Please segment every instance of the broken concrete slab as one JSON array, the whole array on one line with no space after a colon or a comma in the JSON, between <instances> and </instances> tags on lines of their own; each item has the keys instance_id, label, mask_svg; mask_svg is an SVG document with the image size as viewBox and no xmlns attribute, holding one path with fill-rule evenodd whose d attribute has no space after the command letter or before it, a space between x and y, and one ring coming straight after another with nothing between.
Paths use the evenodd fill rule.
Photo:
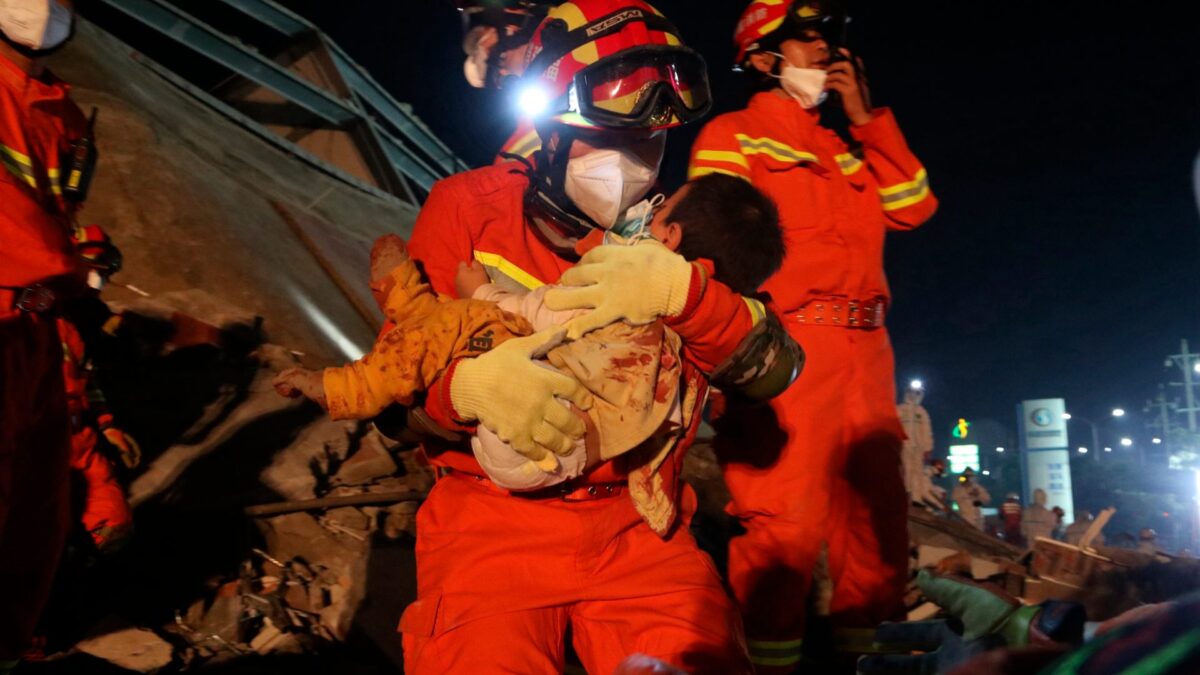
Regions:
<instances>
[{"instance_id":1,"label":"broken concrete slab","mask_svg":"<svg viewBox=\"0 0 1200 675\"><path fill-rule=\"evenodd\" d=\"M140 673L156 673L172 663L174 650L172 645L150 630L126 625L119 621L104 624L91 636L79 642L76 646L76 650L128 670Z\"/></svg>"}]
</instances>

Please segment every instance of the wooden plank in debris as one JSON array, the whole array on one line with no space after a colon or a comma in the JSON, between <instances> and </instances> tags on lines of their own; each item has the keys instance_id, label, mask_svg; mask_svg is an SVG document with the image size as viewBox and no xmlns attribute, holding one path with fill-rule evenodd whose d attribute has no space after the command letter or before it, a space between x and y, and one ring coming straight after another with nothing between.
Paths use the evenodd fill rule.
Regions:
<instances>
[{"instance_id":1,"label":"wooden plank in debris","mask_svg":"<svg viewBox=\"0 0 1200 675\"><path fill-rule=\"evenodd\" d=\"M1116 512L1115 507L1110 507L1101 511L1098 517L1091 523L1078 543L1081 548L1090 548L1093 541L1101 532L1105 526Z\"/></svg>"},{"instance_id":2,"label":"wooden plank in debris","mask_svg":"<svg viewBox=\"0 0 1200 675\"><path fill-rule=\"evenodd\" d=\"M973 527L960 519L952 519L930 513L919 507L910 507L908 516L910 539L918 545L923 544L944 548L950 548L977 556L989 556L1014 561L1024 555L1024 550L989 535Z\"/></svg>"},{"instance_id":3,"label":"wooden plank in debris","mask_svg":"<svg viewBox=\"0 0 1200 675\"><path fill-rule=\"evenodd\" d=\"M423 501L427 494L421 491L410 490L395 492L376 492L342 496L280 502L250 506L243 510L247 516L260 517L305 511L342 507L390 504L408 501Z\"/></svg>"}]
</instances>

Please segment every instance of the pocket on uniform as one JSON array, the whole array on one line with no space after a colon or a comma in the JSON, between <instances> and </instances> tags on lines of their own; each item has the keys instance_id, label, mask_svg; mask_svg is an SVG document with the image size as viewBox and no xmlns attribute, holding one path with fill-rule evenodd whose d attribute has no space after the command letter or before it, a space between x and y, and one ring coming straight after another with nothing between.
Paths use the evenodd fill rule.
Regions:
<instances>
[{"instance_id":1,"label":"pocket on uniform","mask_svg":"<svg viewBox=\"0 0 1200 675\"><path fill-rule=\"evenodd\" d=\"M398 631L416 637L432 637L435 633L439 609L441 604L442 596L439 595L431 598L417 600L410 604L404 611L399 622Z\"/></svg>"}]
</instances>

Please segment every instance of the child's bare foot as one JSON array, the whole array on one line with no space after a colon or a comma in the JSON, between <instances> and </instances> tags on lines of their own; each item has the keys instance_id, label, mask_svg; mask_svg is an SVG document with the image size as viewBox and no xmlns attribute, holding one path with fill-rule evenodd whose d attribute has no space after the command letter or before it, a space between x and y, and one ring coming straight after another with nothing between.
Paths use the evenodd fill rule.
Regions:
<instances>
[{"instance_id":1,"label":"child's bare foot","mask_svg":"<svg viewBox=\"0 0 1200 675\"><path fill-rule=\"evenodd\" d=\"M370 271L372 284L384 279L397 267L406 262L409 258L405 241L396 234L388 234L378 238L372 246Z\"/></svg>"},{"instance_id":2,"label":"child's bare foot","mask_svg":"<svg viewBox=\"0 0 1200 675\"><path fill-rule=\"evenodd\" d=\"M476 260L469 263L459 261L455 279L455 285L457 297L463 299L470 299L480 286L490 283L490 279L484 267Z\"/></svg>"},{"instance_id":3,"label":"child's bare foot","mask_svg":"<svg viewBox=\"0 0 1200 675\"><path fill-rule=\"evenodd\" d=\"M327 404L323 381L323 371L312 371L302 368L291 368L281 372L273 381L273 386L280 395L290 398L298 398L303 396L316 402L324 408L327 408Z\"/></svg>"}]
</instances>

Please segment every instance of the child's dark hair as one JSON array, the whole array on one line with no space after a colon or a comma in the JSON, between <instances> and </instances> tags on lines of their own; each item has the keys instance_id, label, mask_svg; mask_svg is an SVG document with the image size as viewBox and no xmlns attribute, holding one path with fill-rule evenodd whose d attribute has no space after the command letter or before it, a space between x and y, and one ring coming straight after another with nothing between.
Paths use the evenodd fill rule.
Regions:
<instances>
[{"instance_id":1,"label":"child's dark hair","mask_svg":"<svg viewBox=\"0 0 1200 675\"><path fill-rule=\"evenodd\" d=\"M741 295L753 295L766 280L780 268L786 250L776 205L768 196L743 179L718 173L710 173L686 184L687 192L671 211L670 220L679 223L682 231L678 253L688 260L707 258L715 264L715 277Z\"/></svg>"}]
</instances>

